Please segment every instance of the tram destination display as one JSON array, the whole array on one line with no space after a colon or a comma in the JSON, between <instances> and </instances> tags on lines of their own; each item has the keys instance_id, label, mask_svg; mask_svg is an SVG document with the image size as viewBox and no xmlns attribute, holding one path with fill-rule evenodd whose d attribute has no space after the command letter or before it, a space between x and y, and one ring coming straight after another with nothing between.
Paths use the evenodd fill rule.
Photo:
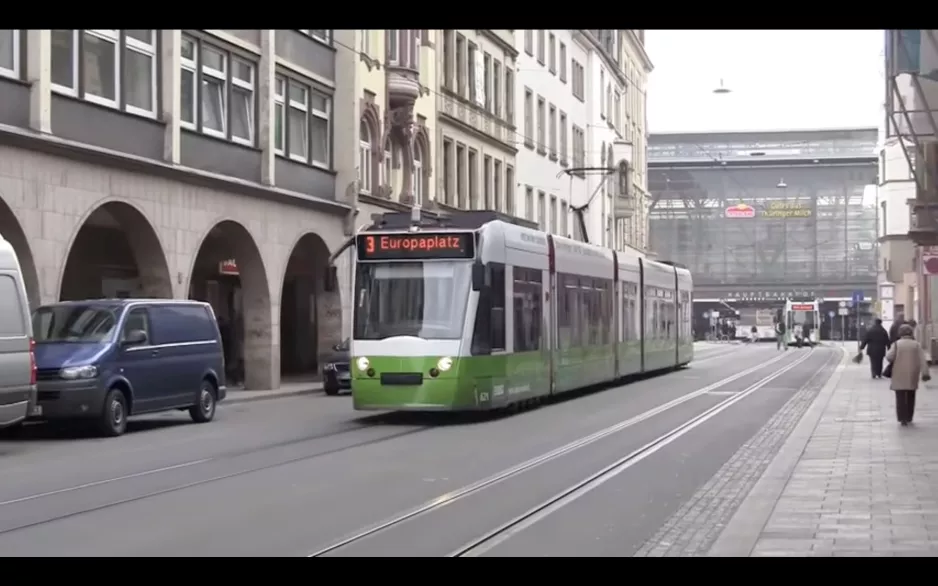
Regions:
<instances>
[{"instance_id":1,"label":"tram destination display","mask_svg":"<svg viewBox=\"0 0 938 586\"><path fill-rule=\"evenodd\" d=\"M474 257L475 247L474 232L446 232L430 233L422 232L420 233L399 233L395 234L369 233L358 235L356 244L358 259L362 261L397 260L458 259L470 259Z\"/></svg>"}]
</instances>

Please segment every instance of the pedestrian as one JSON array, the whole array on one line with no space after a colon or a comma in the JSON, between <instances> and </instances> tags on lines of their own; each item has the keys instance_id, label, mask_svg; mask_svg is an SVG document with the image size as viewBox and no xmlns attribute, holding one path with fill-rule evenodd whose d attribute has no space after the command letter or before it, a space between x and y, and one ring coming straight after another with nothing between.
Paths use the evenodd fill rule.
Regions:
<instances>
[{"instance_id":1,"label":"pedestrian","mask_svg":"<svg viewBox=\"0 0 938 586\"><path fill-rule=\"evenodd\" d=\"M902 426L907 426L912 422L914 414L916 392L919 384L919 380L926 381L930 380L927 358L923 349L914 337L914 329L908 324L903 324L898 331L899 338L889 350L886 357L892 367L890 388L896 393L896 409L897 419Z\"/></svg>"},{"instance_id":2,"label":"pedestrian","mask_svg":"<svg viewBox=\"0 0 938 586\"><path fill-rule=\"evenodd\" d=\"M758 330L757 326L753 325L751 328L750 333L750 341L754 343L758 341Z\"/></svg>"},{"instance_id":3,"label":"pedestrian","mask_svg":"<svg viewBox=\"0 0 938 586\"><path fill-rule=\"evenodd\" d=\"M780 320L775 323L775 329L777 345L777 350L784 348L787 351L787 345L785 342L785 325L783 321Z\"/></svg>"},{"instance_id":4,"label":"pedestrian","mask_svg":"<svg viewBox=\"0 0 938 586\"><path fill-rule=\"evenodd\" d=\"M897 313L893 322L889 330L890 344L894 344L900 338L898 333L899 327L905 323L904 316L902 312Z\"/></svg>"},{"instance_id":5,"label":"pedestrian","mask_svg":"<svg viewBox=\"0 0 938 586\"><path fill-rule=\"evenodd\" d=\"M890 338L888 333L882 325L882 320L878 318L874 320L874 325L867 330L860 347L860 353L865 349L870 361L871 376L874 379L882 378L883 368L883 361L886 355L887 351L891 346Z\"/></svg>"}]
</instances>

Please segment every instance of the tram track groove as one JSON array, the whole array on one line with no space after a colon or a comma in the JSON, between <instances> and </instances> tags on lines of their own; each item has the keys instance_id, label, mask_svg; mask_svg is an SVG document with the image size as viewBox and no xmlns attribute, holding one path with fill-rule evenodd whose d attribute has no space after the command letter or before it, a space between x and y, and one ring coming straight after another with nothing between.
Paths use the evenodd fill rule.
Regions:
<instances>
[{"instance_id":1,"label":"tram track groove","mask_svg":"<svg viewBox=\"0 0 938 586\"><path fill-rule=\"evenodd\" d=\"M699 397L705 396L712 391L789 358L789 353L783 353L767 361L696 390L623 421L576 440L546 453L501 471L484 479L447 493L413 508L351 534L327 546L310 553L306 557L320 557L359 542L419 517L453 504L540 466L629 428ZM763 379L763 385L805 361L813 354L813 349ZM722 403L735 399L734 397Z\"/></svg>"}]
</instances>

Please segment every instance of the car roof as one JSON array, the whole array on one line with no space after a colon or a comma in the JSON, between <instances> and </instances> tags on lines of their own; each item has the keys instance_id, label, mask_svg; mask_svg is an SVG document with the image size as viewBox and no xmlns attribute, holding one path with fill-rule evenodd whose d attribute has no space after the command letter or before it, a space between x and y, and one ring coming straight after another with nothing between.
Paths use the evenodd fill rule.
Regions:
<instances>
[{"instance_id":1,"label":"car roof","mask_svg":"<svg viewBox=\"0 0 938 586\"><path fill-rule=\"evenodd\" d=\"M75 300L61 301L42 305L42 307L76 305L106 305L120 307L138 303L151 304L193 305L204 306L210 305L205 302L194 300L185 300L158 298L94 298L96 299Z\"/></svg>"}]
</instances>

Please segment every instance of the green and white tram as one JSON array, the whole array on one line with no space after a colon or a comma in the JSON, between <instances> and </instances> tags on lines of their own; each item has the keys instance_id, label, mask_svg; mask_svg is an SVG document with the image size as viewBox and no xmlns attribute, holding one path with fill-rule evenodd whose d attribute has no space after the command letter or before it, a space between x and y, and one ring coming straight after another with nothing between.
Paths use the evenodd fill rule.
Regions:
<instances>
[{"instance_id":1,"label":"green and white tram","mask_svg":"<svg viewBox=\"0 0 938 586\"><path fill-rule=\"evenodd\" d=\"M484 410L535 402L549 396L643 372L657 371L686 365L693 359L692 320L692 279L689 271L671 264L652 261L635 252L619 252L544 233L493 212L459 212L447 219L411 227L409 214L390 213L356 237L356 269L351 350L352 390L355 409L445 411Z\"/></svg>"},{"instance_id":2,"label":"green and white tram","mask_svg":"<svg viewBox=\"0 0 938 586\"><path fill-rule=\"evenodd\" d=\"M798 338L805 330L809 328L810 332L804 342L813 345L817 344L819 340L820 314L820 303L817 299L801 301L788 299L785 304L783 316L786 327L786 344L793 345L797 343Z\"/></svg>"}]
</instances>

